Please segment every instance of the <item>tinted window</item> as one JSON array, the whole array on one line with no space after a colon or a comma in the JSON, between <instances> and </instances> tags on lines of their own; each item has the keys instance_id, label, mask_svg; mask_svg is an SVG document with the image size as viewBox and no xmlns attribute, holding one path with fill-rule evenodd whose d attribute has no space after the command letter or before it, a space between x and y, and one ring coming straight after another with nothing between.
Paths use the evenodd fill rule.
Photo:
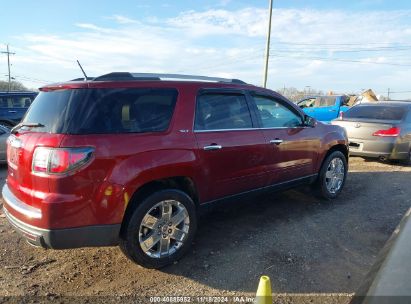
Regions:
<instances>
[{"instance_id":1,"label":"tinted window","mask_svg":"<svg viewBox=\"0 0 411 304\"><path fill-rule=\"evenodd\" d=\"M16 108L28 108L30 105L32 101L33 100L29 97L25 96L17 96L13 97L13 107Z\"/></svg>"},{"instance_id":2,"label":"tinted window","mask_svg":"<svg viewBox=\"0 0 411 304\"><path fill-rule=\"evenodd\" d=\"M35 97L29 96L0 96L0 107L3 108L28 108L34 98Z\"/></svg>"},{"instance_id":3,"label":"tinted window","mask_svg":"<svg viewBox=\"0 0 411 304\"><path fill-rule=\"evenodd\" d=\"M26 114L23 120L25 122L36 123L40 123L46 127L41 128L36 128L36 131L56 133L61 133L66 123L66 112L68 106L73 104L73 100L80 99L84 94L78 90L63 90L61 91L50 92L44 93L40 93L33 103L32 106Z\"/></svg>"},{"instance_id":4,"label":"tinted window","mask_svg":"<svg viewBox=\"0 0 411 304\"><path fill-rule=\"evenodd\" d=\"M383 120L402 120L404 116L407 111L407 107L395 106L385 106L362 105L356 106L351 108L351 109L344 113L344 118L353 118L351 119L358 118L372 119Z\"/></svg>"},{"instance_id":5,"label":"tinted window","mask_svg":"<svg viewBox=\"0 0 411 304\"><path fill-rule=\"evenodd\" d=\"M198 96L196 109L195 128L197 130L207 130L230 129L252 128L252 123L250 114L245 97L244 95L224 94L207 94Z\"/></svg>"},{"instance_id":6,"label":"tinted window","mask_svg":"<svg viewBox=\"0 0 411 304\"><path fill-rule=\"evenodd\" d=\"M302 122L301 117L280 103L272 99L267 98L265 97L255 96L253 97L258 109L258 115L260 116L263 128L271 128L288 127L292 127L301 126Z\"/></svg>"},{"instance_id":7,"label":"tinted window","mask_svg":"<svg viewBox=\"0 0 411 304\"><path fill-rule=\"evenodd\" d=\"M36 131L50 132L55 133L88 134L131 133L165 131L168 127L174 110L178 92L174 89L75 89L40 93L33 103L23 121L45 124L44 128L36 128Z\"/></svg>"},{"instance_id":8,"label":"tinted window","mask_svg":"<svg viewBox=\"0 0 411 304\"><path fill-rule=\"evenodd\" d=\"M320 96L322 97L317 97L315 101L315 106L318 107L327 107L334 106L336 101L336 97L328 96Z\"/></svg>"},{"instance_id":9,"label":"tinted window","mask_svg":"<svg viewBox=\"0 0 411 304\"><path fill-rule=\"evenodd\" d=\"M12 108L13 101L12 97L5 96L1 96L0 99L0 107L3 108Z\"/></svg>"}]
</instances>

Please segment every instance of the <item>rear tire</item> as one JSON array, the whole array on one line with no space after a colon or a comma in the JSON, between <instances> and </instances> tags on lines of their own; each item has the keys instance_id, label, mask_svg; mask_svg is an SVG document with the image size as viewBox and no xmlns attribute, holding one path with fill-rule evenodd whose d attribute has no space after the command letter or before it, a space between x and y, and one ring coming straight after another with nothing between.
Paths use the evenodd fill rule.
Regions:
<instances>
[{"instance_id":1,"label":"rear tire","mask_svg":"<svg viewBox=\"0 0 411 304\"><path fill-rule=\"evenodd\" d=\"M340 194L344 186L347 174L348 169L347 160L345 156L342 152L338 151L334 151L326 158L320 170L319 175L316 181L313 185L313 189L318 197L329 200L334 199Z\"/></svg>"},{"instance_id":2,"label":"rear tire","mask_svg":"<svg viewBox=\"0 0 411 304\"><path fill-rule=\"evenodd\" d=\"M196 210L195 205L191 198L185 193L179 190L171 189L157 191L144 199L133 212L125 227L120 240L120 248L126 256L134 262L144 267L157 269L173 263L178 260L189 250L195 234L197 225Z\"/></svg>"}]
</instances>

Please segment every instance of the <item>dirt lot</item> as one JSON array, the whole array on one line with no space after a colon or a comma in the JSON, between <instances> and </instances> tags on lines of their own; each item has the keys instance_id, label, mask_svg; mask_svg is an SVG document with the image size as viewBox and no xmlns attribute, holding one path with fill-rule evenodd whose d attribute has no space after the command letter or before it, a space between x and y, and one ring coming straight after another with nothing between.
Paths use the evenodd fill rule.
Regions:
<instances>
[{"instance_id":1,"label":"dirt lot","mask_svg":"<svg viewBox=\"0 0 411 304\"><path fill-rule=\"evenodd\" d=\"M61 299L66 296L102 296L91 299L99 301L126 295L169 296L254 295L260 275L270 275L273 291L282 302L312 299L316 302L325 299L338 303L346 303L359 285L375 260L376 256L406 211L411 205L411 167L367 161L361 158L351 158L350 171L345 190L338 200L331 202L320 202L305 188L255 198L213 210L200 218L200 226L192 251L178 263L161 271L144 269L128 261L118 248L81 249L62 251L44 250L30 246L16 234L4 218L0 218L0 296L35 295ZM5 172L4 166L1 170L3 184ZM315 294L321 294L322 298L316 298ZM311 295L301 297L302 293Z\"/></svg>"}]
</instances>

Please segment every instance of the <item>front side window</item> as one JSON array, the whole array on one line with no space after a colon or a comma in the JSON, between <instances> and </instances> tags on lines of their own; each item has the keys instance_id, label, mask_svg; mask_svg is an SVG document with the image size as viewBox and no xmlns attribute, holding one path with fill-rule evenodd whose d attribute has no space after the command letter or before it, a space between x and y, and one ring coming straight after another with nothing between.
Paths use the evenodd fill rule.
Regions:
<instances>
[{"instance_id":1,"label":"front side window","mask_svg":"<svg viewBox=\"0 0 411 304\"><path fill-rule=\"evenodd\" d=\"M302 121L300 116L295 113L291 110L280 103L272 99L266 97L258 96L254 96L253 98L256 104L258 110L257 113L261 120L262 128L288 128L300 126L302 125Z\"/></svg>"},{"instance_id":2,"label":"front side window","mask_svg":"<svg viewBox=\"0 0 411 304\"><path fill-rule=\"evenodd\" d=\"M195 130L214 130L235 129L252 128L252 122L250 112L244 95L230 94L203 94L198 97L197 101L195 121Z\"/></svg>"}]
</instances>

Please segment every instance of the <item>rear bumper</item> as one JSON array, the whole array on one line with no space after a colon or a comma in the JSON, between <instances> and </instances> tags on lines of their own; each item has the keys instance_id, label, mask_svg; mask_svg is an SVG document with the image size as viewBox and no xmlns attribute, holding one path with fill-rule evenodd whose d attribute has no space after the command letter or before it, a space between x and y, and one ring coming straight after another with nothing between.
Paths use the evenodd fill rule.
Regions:
<instances>
[{"instance_id":1,"label":"rear bumper","mask_svg":"<svg viewBox=\"0 0 411 304\"><path fill-rule=\"evenodd\" d=\"M408 158L409 148L409 143L397 143L395 138L389 139L385 139L380 141L372 140L368 140L349 138L350 155L358 156L373 157L377 158L380 157L384 157L388 159L393 159L404 160Z\"/></svg>"},{"instance_id":2,"label":"rear bumper","mask_svg":"<svg viewBox=\"0 0 411 304\"><path fill-rule=\"evenodd\" d=\"M33 226L18 219L9 212L8 208L14 209L14 211L20 213L25 216L31 218L38 218L42 216L40 210L32 207L17 199L9 189L6 184L3 188L3 198L5 202L3 212L8 220L12 225L30 244L44 248L63 249L85 247L113 246L118 245L121 224L88 226L71 228L57 229L46 229Z\"/></svg>"},{"instance_id":3,"label":"rear bumper","mask_svg":"<svg viewBox=\"0 0 411 304\"><path fill-rule=\"evenodd\" d=\"M39 247L57 249L64 249L86 247L115 246L118 245L120 229L121 224L111 225L91 226L51 230L35 227L22 222L11 215L6 208L3 208L3 212L8 220L16 230L18 232L31 244Z\"/></svg>"}]
</instances>

